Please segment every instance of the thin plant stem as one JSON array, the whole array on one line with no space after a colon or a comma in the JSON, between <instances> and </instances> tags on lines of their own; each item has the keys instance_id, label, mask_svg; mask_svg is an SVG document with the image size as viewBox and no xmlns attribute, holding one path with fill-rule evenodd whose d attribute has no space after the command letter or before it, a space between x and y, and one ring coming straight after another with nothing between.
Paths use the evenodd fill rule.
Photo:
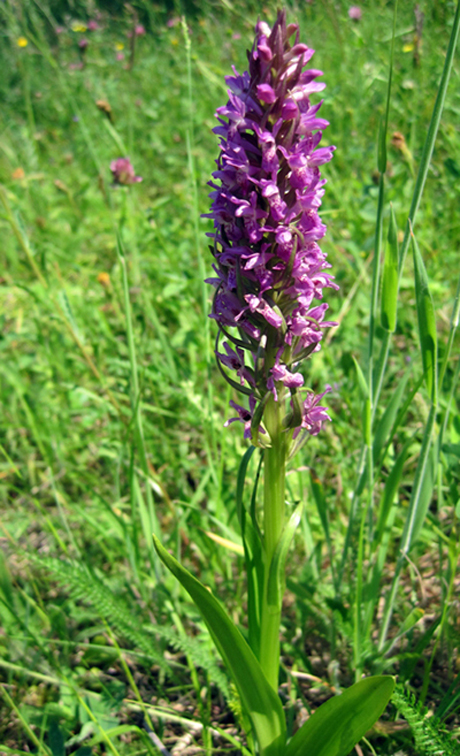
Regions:
<instances>
[{"instance_id":1,"label":"thin plant stem","mask_svg":"<svg viewBox=\"0 0 460 756\"><path fill-rule=\"evenodd\" d=\"M271 447L264 451L264 592L263 597L260 636L260 662L268 680L274 689L278 690L279 661L280 651L279 633L281 614L281 597L278 606L274 607L268 600L268 581L275 551L283 530L285 514L286 435L282 425L284 405L280 396L277 403L272 395L266 405L264 420L271 439Z\"/></svg>"},{"instance_id":2,"label":"thin plant stem","mask_svg":"<svg viewBox=\"0 0 460 756\"><path fill-rule=\"evenodd\" d=\"M405 233L400 252L400 272L403 269L411 237L411 227L414 228L416 215L418 211L432 156L443 109L454 58L455 51L458 41L460 29L460 0L457 5L442 75L432 115L423 149L406 226Z\"/></svg>"}]
</instances>

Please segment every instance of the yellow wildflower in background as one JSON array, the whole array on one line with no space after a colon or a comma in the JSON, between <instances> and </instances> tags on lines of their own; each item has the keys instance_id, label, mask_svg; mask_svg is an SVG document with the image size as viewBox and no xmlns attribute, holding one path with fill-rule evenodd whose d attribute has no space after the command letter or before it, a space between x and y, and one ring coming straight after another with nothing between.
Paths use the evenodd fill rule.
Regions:
<instances>
[{"instance_id":1,"label":"yellow wildflower in background","mask_svg":"<svg viewBox=\"0 0 460 756\"><path fill-rule=\"evenodd\" d=\"M20 36L17 40L17 46L21 47L22 48L26 47L28 44L28 40L24 36Z\"/></svg>"},{"instance_id":2,"label":"yellow wildflower in background","mask_svg":"<svg viewBox=\"0 0 460 756\"><path fill-rule=\"evenodd\" d=\"M71 27L74 32L80 32L82 33L87 31L87 26L81 22L75 21L74 23L73 21Z\"/></svg>"},{"instance_id":3,"label":"yellow wildflower in background","mask_svg":"<svg viewBox=\"0 0 460 756\"><path fill-rule=\"evenodd\" d=\"M120 51L124 49L124 44L121 42L117 42L115 45L115 49L118 51Z\"/></svg>"},{"instance_id":4,"label":"yellow wildflower in background","mask_svg":"<svg viewBox=\"0 0 460 756\"><path fill-rule=\"evenodd\" d=\"M105 272L100 272L97 276L97 280L104 288L108 288L111 286L111 282L109 273Z\"/></svg>"}]
</instances>

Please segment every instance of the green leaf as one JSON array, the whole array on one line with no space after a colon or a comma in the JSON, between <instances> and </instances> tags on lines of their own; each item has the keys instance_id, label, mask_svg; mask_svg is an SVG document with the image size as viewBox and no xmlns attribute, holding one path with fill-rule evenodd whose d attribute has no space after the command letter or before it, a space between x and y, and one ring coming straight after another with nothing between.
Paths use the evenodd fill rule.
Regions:
<instances>
[{"instance_id":1,"label":"green leaf","mask_svg":"<svg viewBox=\"0 0 460 756\"><path fill-rule=\"evenodd\" d=\"M376 676L361 680L338 696L334 697L321 706L314 713L288 743L283 756L347 756L356 744L374 724L383 712L392 694L395 684L394 678L386 676Z\"/></svg>"},{"instance_id":2,"label":"green leaf","mask_svg":"<svg viewBox=\"0 0 460 756\"><path fill-rule=\"evenodd\" d=\"M391 639L391 644L394 645L395 641L408 632L425 614L424 610L419 607L415 607L404 620L399 629L397 634L394 639Z\"/></svg>"},{"instance_id":3,"label":"green leaf","mask_svg":"<svg viewBox=\"0 0 460 756\"><path fill-rule=\"evenodd\" d=\"M285 723L284 714L279 697L269 684L256 657L236 626L227 615L220 603L205 586L201 583L164 549L159 540L153 535L154 544L160 558L187 591L200 611L216 646L231 674L239 693L244 708L250 720L258 743L261 756L281 756L285 741Z\"/></svg>"},{"instance_id":4,"label":"green leaf","mask_svg":"<svg viewBox=\"0 0 460 756\"><path fill-rule=\"evenodd\" d=\"M411 437L405 445L394 462L392 469L387 478L378 511L379 511L378 522L376 528L375 540L377 544L380 544L385 530L389 514L401 481L403 469L407 456L408 451L413 441Z\"/></svg>"},{"instance_id":5,"label":"green leaf","mask_svg":"<svg viewBox=\"0 0 460 756\"><path fill-rule=\"evenodd\" d=\"M252 445L245 453L242 458L238 472L236 495L236 507L244 548L247 588L248 620L248 638L249 644L255 655L259 659L260 641L260 622L261 610L260 606L263 589L264 577L263 554L263 546L260 535L255 526L256 520L248 516L243 500L243 493L247 467L255 449ZM255 488L258 486L256 481Z\"/></svg>"},{"instance_id":6,"label":"green leaf","mask_svg":"<svg viewBox=\"0 0 460 756\"><path fill-rule=\"evenodd\" d=\"M63 733L58 724L55 720L52 720L48 732L48 743L54 756L65 756L65 742Z\"/></svg>"},{"instance_id":7,"label":"green leaf","mask_svg":"<svg viewBox=\"0 0 460 756\"><path fill-rule=\"evenodd\" d=\"M331 572L336 589L338 592L338 587L336 584L336 578L334 560L334 555L333 551L329 525L328 507L323 485L312 468L310 471L310 479L312 491L325 536L329 556Z\"/></svg>"},{"instance_id":8,"label":"green leaf","mask_svg":"<svg viewBox=\"0 0 460 756\"><path fill-rule=\"evenodd\" d=\"M288 552L294 535L300 521L303 509L303 502L300 502L296 507L284 528L275 550L270 567L267 589L267 597L269 612L271 606L275 612L279 610L285 589L285 565Z\"/></svg>"},{"instance_id":9,"label":"green leaf","mask_svg":"<svg viewBox=\"0 0 460 756\"><path fill-rule=\"evenodd\" d=\"M359 385L362 396L365 401L369 396L369 389L368 384L365 378L362 370L359 364L354 356L352 357L355 367Z\"/></svg>"},{"instance_id":10,"label":"green leaf","mask_svg":"<svg viewBox=\"0 0 460 756\"><path fill-rule=\"evenodd\" d=\"M428 278L421 254L414 235L412 232L412 244L414 264L416 302L420 344L424 373L428 393L432 401L436 404L437 394L437 341L436 326L433 303L429 288Z\"/></svg>"},{"instance_id":11,"label":"green leaf","mask_svg":"<svg viewBox=\"0 0 460 756\"><path fill-rule=\"evenodd\" d=\"M379 462L382 449L386 446L390 432L394 433L396 429L394 426L399 407L406 388L410 373L408 370L398 384L392 395L390 400L376 428L373 443L373 460L375 465Z\"/></svg>"},{"instance_id":12,"label":"green leaf","mask_svg":"<svg viewBox=\"0 0 460 756\"><path fill-rule=\"evenodd\" d=\"M414 520L413 525L413 529L411 535L411 545L417 540L423 527L430 502L432 498L435 481L436 459L436 449L432 446L427 455L427 462L420 485L420 489L416 503ZM410 501L409 509L411 507L412 501Z\"/></svg>"},{"instance_id":13,"label":"green leaf","mask_svg":"<svg viewBox=\"0 0 460 756\"><path fill-rule=\"evenodd\" d=\"M382 280L381 309L381 321L383 328L391 332L394 332L396 324L398 289L398 278L399 256L397 236L397 225L394 211L391 205L390 217L390 221L388 233L388 242L385 249L385 253Z\"/></svg>"}]
</instances>

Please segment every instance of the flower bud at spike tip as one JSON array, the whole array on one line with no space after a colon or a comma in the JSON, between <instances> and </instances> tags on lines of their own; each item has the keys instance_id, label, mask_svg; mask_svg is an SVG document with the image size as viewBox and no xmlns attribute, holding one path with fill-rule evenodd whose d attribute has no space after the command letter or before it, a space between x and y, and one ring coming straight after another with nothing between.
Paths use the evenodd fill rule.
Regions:
<instances>
[{"instance_id":1,"label":"flower bud at spike tip","mask_svg":"<svg viewBox=\"0 0 460 756\"><path fill-rule=\"evenodd\" d=\"M215 276L206 281L216 288L211 316L219 325L216 355L222 369L236 370L238 382L228 378L231 385L250 395L248 409L231 402L238 415L235 419L245 423L245 437L250 437L251 420L259 405L270 393L275 401L286 404L286 425L295 440L300 433L317 434L328 417L326 409L318 404L325 392L318 397L304 385L304 377L299 371L299 362L320 349L324 328L335 324L324 320L328 305L321 302L324 288L338 288L327 270L330 266L318 243L327 231L318 214L326 182L321 178L320 167L332 158L334 147L319 147L323 131L329 123L318 115L321 103L311 104L310 95L321 91L325 85L315 80L323 73L317 69L303 70L315 51L300 43L297 24L286 25L285 11L280 11L273 28L259 20L252 50L248 55L248 71L226 77L229 97L227 104L217 109L218 126L214 130L220 139L221 150L211 185L212 211L205 216L214 219L214 230L211 234ZM294 412L288 401L295 393L298 411ZM219 348L219 336L225 336L223 348Z\"/></svg>"}]
</instances>

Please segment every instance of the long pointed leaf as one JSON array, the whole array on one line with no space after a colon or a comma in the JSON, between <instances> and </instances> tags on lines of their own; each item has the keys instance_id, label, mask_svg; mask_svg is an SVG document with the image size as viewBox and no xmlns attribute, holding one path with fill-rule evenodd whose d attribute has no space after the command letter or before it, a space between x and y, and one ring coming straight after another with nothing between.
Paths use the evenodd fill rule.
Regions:
<instances>
[{"instance_id":1,"label":"long pointed leaf","mask_svg":"<svg viewBox=\"0 0 460 756\"><path fill-rule=\"evenodd\" d=\"M412 244L414 264L416 302L421 353L427 390L431 400L436 404L437 392L437 336L433 302L429 288L428 278L422 257L413 232L412 235Z\"/></svg>"},{"instance_id":2,"label":"long pointed leaf","mask_svg":"<svg viewBox=\"0 0 460 756\"><path fill-rule=\"evenodd\" d=\"M256 657L236 626L229 618L218 600L199 581L165 550L158 539L153 535L154 544L160 558L187 591L200 611L217 648L230 672L238 690L244 708L251 722L258 743L261 756L281 756L285 741L285 721L283 711L279 697L269 684Z\"/></svg>"},{"instance_id":3,"label":"long pointed leaf","mask_svg":"<svg viewBox=\"0 0 460 756\"><path fill-rule=\"evenodd\" d=\"M285 589L285 567L287 555L296 530L300 522L303 509L303 502L300 502L296 507L284 528L283 532L277 545L270 567L267 589L267 601L269 607L273 607L274 611L278 611L281 605L282 599Z\"/></svg>"},{"instance_id":4,"label":"long pointed leaf","mask_svg":"<svg viewBox=\"0 0 460 756\"><path fill-rule=\"evenodd\" d=\"M375 676L360 681L341 694L329 700L317 709L287 745L283 756L347 756L356 744L374 724L383 712L392 694L395 682L391 676Z\"/></svg>"},{"instance_id":5,"label":"long pointed leaf","mask_svg":"<svg viewBox=\"0 0 460 756\"><path fill-rule=\"evenodd\" d=\"M428 173L441 118L457 45L460 33L460 2L458 2L456 9L442 74L427 134L423 148L407 223L403 241L400 250L400 275L402 272L410 240L411 229L414 225Z\"/></svg>"},{"instance_id":6,"label":"long pointed leaf","mask_svg":"<svg viewBox=\"0 0 460 756\"><path fill-rule=\"evenodd\" d=\"M398 290L398 264L399 256L397 236L397 225L393 207L391 204L390 217L390 221L388 233L388 240L385 251L382 281L381 310L381 321L383 328L391 332L394 332L396 325Z\"/></svg>"},{"instance_id":7,"label":"long pointed leaf","mask_svg":"<svg viewBox=\"0 0 460 756\"><path fill-rule=\"evenodd\" d=\"M386 446L390 433L394 427L395 420L403 397L410 374L407 370L405 374L399 382L376 428L373 441L373 460L375 465L379 462L382 449ZM384 463L382 458L381 463Z\"/></svg>"},{"instance_id":8,"label":"long pointed leaf","mask_svg":"<svg viewBox=\"0 0 460 756\"><path fill-rule=\"evenodd\" d=\"M255 449L252 445L242 457L237 478L236 503L237 515L239 520L244 549L247 584L248 624L248 638L249 644L255 655L259 659L260 641L260 620L261 610L260 606L263 589L264 577L263 554L263 548L261 540L254 524L256 519L248 516L243 500L243 493L247 467ZM253 495L257 486L256 479Z\"/></svg>"}]
</instances>

